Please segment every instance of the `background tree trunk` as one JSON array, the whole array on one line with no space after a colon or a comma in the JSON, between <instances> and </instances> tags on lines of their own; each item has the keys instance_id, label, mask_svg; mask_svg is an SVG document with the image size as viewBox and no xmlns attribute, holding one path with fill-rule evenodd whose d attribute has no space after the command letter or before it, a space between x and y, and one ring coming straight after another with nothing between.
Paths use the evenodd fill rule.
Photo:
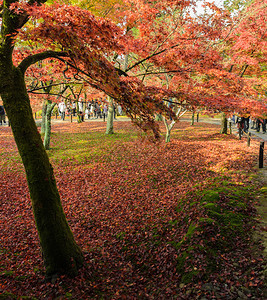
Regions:
<instances>
[{"instance_id":1,"label":"background tree trunk","mask_svg":"<svg viewBox=\"0 0 267 300\"><path fill-rule=\"evenodd\" d=\"M194 124L194 120L195 112L193 110L191 120L191 126L195 125Z\"/></svg>"},{"instance_id":2,"label":"background tree trunk","mask_svg":"<svg viewBox=\"0 0 267 300\"><path fill-rule=\"evenodd\" d=\"M61 203L52 166L50 165L48 157L43 145L41 137L37 129L33 116L31 107L24 80L24 76L19 69L13 66L7 71L0 67L0 81L3 80L7 83L1 91L1 95L11 126L15 140L25 168L32 204L35 219L42 249L47 275L60 274L77 275L77 269L83 264L83 256L80 249L75 242L73 235L68 225Z\"/></svg>"},{"instance_id":3,"label":"background tree trunk","mask_svg":"<svg viewBox=\"0 0 267 300\"><path fill-rule=\"evenodd\" d=\"M156 114L155 119L155 121L162 121L163 119L162 115L160 114Z\"/></svg>"},{"instance_id":4,"label":"background tree trunk","mask_svg":"<svg viewBox=\"0 0 267 300\"><path fill-rule=\"evenodd\" d=\"M227 120L226 116L224 112L222 112L221 115L221 128L220 133L223 134L227 134Z\"/></svg>"},{"instance_id":5,"label":"background tree trunk","mask_svg":"<svg viewBox=\"0 0 267 300\"><path fill-rule=\"evenodd\" d=\"M45 123L45 127L44 144L44 148L47 150L51 149L50 148L51 129L51 118L53 110L56 104L57 103L52 103L49 99L47 102L47 107Z\"/></svg>"},{"instance_id":6,"label":"background tree trunk","mask_svg":"<svg viewBox=\"0 0 267 300\"><path fill-rule=\"evenodd\" d=\"M47 101L45 100L43 100L42 110L42 114L41 129L41 135L44 135L45 133L46 116L47 108Z\"/></svg>"},{"instance_id":7,"label":"background tree trunk","mask_svg":"<svg viewBox=\"0 0 267 300\"><path fill-rule=\"evenodd\" d=\"M113 100L109 95L108 97L109 104L108 108L107 125L106 130L106 134L114 134L113 124L114 114L114 109Z\"/></svg>"},{"instance_id":8,"label":"background tree trunk","mask_svg":"<svg viewBox=\"0 0 267 300\"><path fill-rule=\"evenodd\" d=\"M74 101L76 102L76 106L77 118L77 123L82 123L82 120L81 115L79 109L78 101Z\"/></svg>"},{"instance_id":9,"label":"background tree trunk","mask_svg":"<svg viewBox=\"0 0 267 300\"><path fill-rule=\"evenodd\" d=\"M167 120L163 115L162 117L166 130L165 141L166 143L170 142L170 140L171 132L173 128L177 121L178 120L186 113L186 109L182 110L184 109L181 107L179 107L175 113L177 120L174 119L169 125Z\"/></svg>"},{"instance_id":10,"label":"background tree trunk","mask_svg":"<svg viewBox=\"0 0 267 300\"><path fill-rule=\"evenodd\" d=\"M165 141L166 143L170 142L170 139L171 129L166 118L164 117L163 116L163 121L165 125L166 130Z\"/></svg>"}]
</instances>

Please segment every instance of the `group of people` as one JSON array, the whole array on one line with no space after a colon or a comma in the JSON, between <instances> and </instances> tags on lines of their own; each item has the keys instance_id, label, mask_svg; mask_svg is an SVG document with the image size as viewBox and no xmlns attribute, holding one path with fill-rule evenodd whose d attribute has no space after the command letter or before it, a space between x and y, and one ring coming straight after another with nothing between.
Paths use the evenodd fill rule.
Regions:
<instances>
[{"instance_id":1,"label":"group of people","mask_svg":"<svg viewBox=\"0 0 267 300\"><path fill-rule=\"evenodd\" d=\"M100 98L101 99L94 99L90 101L86 102L81 100L71 102L69 101L68 100L66 104L63 100L58 104L58 108L59 116L60 114L62 120L64 120L66 115L72 115L74 116L79 115L82 122L86 119L90 119L94 118L96 119L100 118L105 120L108 114L108 106L105 98L104 100ZM114 104L114 119L116 119L116 114L122 115L122 109L120 105L118 105Z\"/></svg>"},{"instance_id":2,"label":"group of people","mask_svg":"<svg viewBox=\"0 0 267 300\"><path fill-rule=\"evenodd\" d=\"M246 133L247 133L251 123L251 129L255 129L258 132L260 132L261 127L262 129L262 133L264 133L265 135L266 131L267 119L261 118L250 118L250 116L242 116L242 117L233 115L232 121L236 124L237 124L237 127L241 129Z\"/></svg>"}]
</instances>

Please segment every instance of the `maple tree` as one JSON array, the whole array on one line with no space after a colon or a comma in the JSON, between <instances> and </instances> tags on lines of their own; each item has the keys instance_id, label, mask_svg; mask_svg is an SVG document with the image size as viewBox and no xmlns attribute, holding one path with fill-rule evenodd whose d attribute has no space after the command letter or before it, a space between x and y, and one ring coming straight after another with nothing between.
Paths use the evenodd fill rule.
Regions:
<instances>
[{"instance_id":1,"label":"maple tree","mask_svg":"<svg viewBox=\"0 0 267 300\"><path fill-rule=\"evenodd\" d=\"M171 74L172 82L170 87L172 91L176 91L179 100L185 100L189 106L202 107L211 110L221 110L231 112L235 110L240 110L241 103L254 102L244 96L244 92L249 92L251 97L256 94L254 90L245 91L243 81L238 81L237 75L229 74L228 70L224 70L223 57L217 44L221 43L226 39L224 31L230 32L234 25L226 25L230 18L226 12L211 4L207 4L214 12L199 18L193 18L188 10L194 2L178 1L159 2L133 1L123 1L123 9L118 10L117 23L124 18L123 27L128 37L126 50L124 66L126 67L121 68L120 56L117 48L115 52L109 52L110 60L114 57L121 74L126 74L145 78L149 76L155 93L155 78L150 75L163 74ZM123 94L117 91L111 95L118 101ZM141 81L136 81L139 86L139 91L134 90L140 94ZM128 110L126 100L121 103ZM109 88L107 84L103 88L107 93ZM57 37L52 37L66 47ZM130 116L134 119L137 109ZM33 34L38 35L38 31L34 30ZM43 35L44 28L39 28ZM46 32L46 39L51 33ZM136 120L139 125L144 124ZM149 120L150 124L154 122Z\"/></svg>"},{"instance_id":2,"label":"maple tree","mask_svg":"<svg viewBox=\"0 0 267 300\"><path fill-rule=\"evenodd\" d=\"M250 98L257 94L251 89L247 92L244 87L244 81L240 81L238 76L231 74L225 69L224 56L219 45L226 39L234 26L228 12L218 8L213 4L206 3L212 12L197 18L191 16L190 9L194 7L194 1L159 1L124 1L128 6L128 10L124 9L123 14L126 33L136 38L127 47L127 63L123 63L120 57L117 65L124 65L123 70L129 74L139 77L149 85L156 85L161 86L168 75L168 88L179 93L175 100L179 105L183 105L184 109L194 107L204 108L211 111L224 111L231 112L241 110L241 103L251 102L256 103L244 95L244 91L248 93ZM175 120L168 125L165 118L167 137L170 133L169 128L174 126Z\"/></svg>"},{"instance_id":3,"label":"maple tree","mask_svg":"<svg viewBox=\"0 0 267 300\"><path fill-rule=\"evenodd\" d=\"M242 116L261 117L265 119L267 103L265 91L266 91L266 26L267 16L265 12L267 3L266 1L226 1L226 6L229 11L235 11L235 17L232 18L236 28L223 43L220 51L223 51L225 68L231 73L235 73L238 78L242 78L244 95L240 97L239 106L236 112ZM227 124L226 115L222 114L222 124L221 133L227 133Z\"/></svg>"},{"instance_id":4,"label":"maple tree","mask_svg":"<svg viewBox=\"0 0 267 300\"><path fill-rule=\"evenodd\" d=\"M247 29L247 18L257 17L260 24L257 12L260 12L261 20L261 35L258 35L258 41L257 45L258 51L263 51L266 22L264 22L265 10L263 1L258 1L255 10L254 1L248 10L242 11L235 17L226 10L217 7L213 4L207 3L208 12L197 17L190 15L188 11L188 2L179 6L175 0L168 6L164 1L158 2L152 2L142 1L143 6L134 6L129 17L129 25L138 29L139 44L147 46L140 46L137 53L144 58L142 62L143 71L140 76L162 73L162 82L166 74L171 75L169 85L172 90L179 90L181 94L181 99L185 99L188 106L201 107L211 111L223 111L229 113L237 112L241 114L249 110L252 114L256 111L263 113L267 110L263 102L257 102L258 92L253 81L241 77L237 72L229 72L230 67L225 54L230 51L235 58L241 59L240 52L244 50L246 46L239 42L241 50L236 52L233 40L242 40L251 35ZM133 67L140 67L140 62L133 63ZM226 46L230 42L232 46L227 52ZM148 19L141 18L146 14L151 14ZM261 62L267 56L261 54ZM140 1L127 1L133 3L140 3ZM257 80L264 77L263 72ZM132 65L127 69L132 71ZM250 12L252 7L255 12Z\"/></svg>"},{"instance_id":5,"label":"maple tree","mask_svg":"<svg viewBox=\"0 0 267 300\"><path fill-rule=\"evenodd\" d=\"M151 97L155 92L159 92L158 99L161 93L166 93L161 89L148 89L137 80L120 79L118 70L104 57L114 51L121 52L123 48L121 42L123 38L122 30L111 23L101 19L97 19L90 13L77 8L58 4L47 6L39 6L43 1L34 1L16 6L16 2L5 0L2 4L2 23L0 55L0 92L11 126L17 145L25 167L35 219L41 243L47 274L49 276L60 273L75 275L83 262L83 256L74 239L65 217L62 207L52 168L35 124L25 83L24 76L28 68L39 61L49 58L56 58L60 60L64 57L66 63L87 76L85 80L95 87L115 96L117 100L127 102L127 107L132 109L134 114L138 114L157 135L157 129L154 124L153 113L156 109L166 110L163 104ZM22 54L22 60L15 67L12 56L16 39L29 40L37 45L43 44L44 48L39 48L31 54L26 50ZM29 21L29 15L39 20L31 30L19 30ZM141 93L146 102L138 101ZM64 51L60 51L60 44Z\"/></svg>"},{"instance_id":6,"label":"maple tree","mask_svg":"<svg viewBox=\"0 0 267 300\"><path fill-rule=\"evenodd\" d=\"M130 117L144 130L151 129L156 137L159 137L159 129L154 119L154 114L158 112L175 117L162 100L176 98L182 103L186 101L186 106L206 107L210 109L229 110L240 107L240 96L244 91L241 81L237 81L237 75L224 71L218 51L213 46L221 38L229 17L212 4L207 4L216 11L213 18L206 16L198 20L190 16L189 6L196 1L161 1L127 0L123 1L123 10L120 10L124 22L117 26L109 20L95 17L88 11L77 7L56 3L41 5L44 1L34 1L24 2L4 0L2 7L2 25L0 55L0 93L25 167L36 220L48 275L61 272L75 274L82 264L83 258L80 250L73 238L62 209L53 171L34 122L24 79L25 74L37 62L47 59L55 59L61 61L61 71L67 65L73 76L104 92L123 106ZM155 74L174 73L169 90L156 84L153 76L147 82L137 79ZM36 48L21 48L21 59L15 64L12 56L15 51L16 41L30 41ZM125 55L125 68L119 68L119 59ZM145 69L144 74L138 72Z\"/></svg>"},{"instance_id":7,"label":"maple tree","mask_svg":"<svg viewBox=\"0 0 267 300\"><path fill-rule=\"evenodd\" d=\"M257 1L248 1L248 5L246 5L240 13L240 17L235 21L238 25L236 31L232 33L226 46L227 59L226 60L227 66L231 72L235 73L244 80L249 94L250 88L256 90L256 98L263 101L263 108L252 101L247 101L248 103L241 104L243 111L250 110L253 115L265 114L264 103L266 109L266 76L267 48L266 44L267 32L267 13L266 15L267 0L261 1L255 0Z\"/></svg>"}]
</instances>

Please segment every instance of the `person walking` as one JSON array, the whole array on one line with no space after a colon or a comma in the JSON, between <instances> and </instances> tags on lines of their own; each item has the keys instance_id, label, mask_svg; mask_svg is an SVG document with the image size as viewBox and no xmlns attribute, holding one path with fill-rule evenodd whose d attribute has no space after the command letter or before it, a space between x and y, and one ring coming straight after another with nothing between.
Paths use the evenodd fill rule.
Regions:
<instances>
[{"instance_id":1,"label":"person walking","mask_svg":"<svg viewBox=\"0 0 267 300\"><path fill-rule=\"evenodd\" d=\"M256 131L259 132L260 132L260 128L261 124L263 124L261 119L259 118L257 118L256 121Z\"/></svg>"},{"instance_id":2,"label":"person walking","mask_svg":"<svg viewBox=\"0 0 267 300\"><path fill-rule=\"evenodd\" d=\"M107 116L108 112L108 108L107 104L104 104L103 109L103 118L105 123L105 120Z\"/></svg>"},{"instance_id":3,"label":"person walking","mask_svg":"<svg viewBox=\"0 0 267 300\"><path fill-rule=\"evenodd\" d=\"M116 110L117 108L114 102L113 106L114 120L116 120L117 111Z\"/></svg>"},{"instance_id":4,"label":"person walking","mask_svg":"<svg viewBox=\"0 0 267 300\"><path fill-rule=\"evenodd\" d=\"M262 122L262 129L264 135L266 132L267 119L263 119Z\"/></svg>"},{"instance_id":5,"label":"person walking","mask_svg":"<svg viewBox=\"0 0 267 300\"><path fill-rule=\"evenodd\" d=\"M63 100L59 103L58 107L59 113L61 117L61 118L64 122L65 117L66 107L65 102Z\"/></svg>"},{"instance_id":6,"label":"person walking","mask_svg":"<svg viewBox=\"0 0 267 300\"><path fill-rule=\"evenodd\" d=\"M5 111L3 106L0 106L0 125L2 125L2 123L6 124L5 115Z\"/></svg>"},{"instance_id":7,"label":"person walking","mask_svg":"<svg viewBox=\"0 0 267 300\"><path fill-rule=\"evenodd\" d=\"M82 99L79 99L78 103L78 107L80 118L83 123L84 119L84 110L83 112L84 106L84 101L83 103Z\"/></svg>"},{"instance_id":8,"label":"person walking","mask_svg":"<svg viewBox=\"0 0 267 300\"><path fill-rule=\"evenodd\" d=\"M238 115L236 122L238 130L239 136L241 138L243 134L245 122L245 118L243 117L239 117Z\"/></svg>"},{"instance_id":9,"label":"person walking","mask_svg":"<svg viewBox=\"0 0 267 300\"><path fill-rule=\"evenodd\" d=\"M72 115L75 116L76 112L76 104L74 100L72 103L72 107L71 105L72 109Z\"/></svg>"},{"instance_id":10,"label":"person walking","mask_svg":"<svg viewBox=\"0 0 267 300\"><path fill-rule=\"evenodd\" d=\"M118 108L118 115L122 116L122 114L123 114L121 105L118 105L117 110Z\"/></svg>"},{"instance_id":11,"label":"person walking","mask_svg":"<svg viewBox=\"0 0 267 300\"><path fill-rule=\"evenodd\" d=\"M247 133L248 133L249 127L250 116L246 115L245 117L244 115L244 132Z\"/></svg>"}]
</instances>

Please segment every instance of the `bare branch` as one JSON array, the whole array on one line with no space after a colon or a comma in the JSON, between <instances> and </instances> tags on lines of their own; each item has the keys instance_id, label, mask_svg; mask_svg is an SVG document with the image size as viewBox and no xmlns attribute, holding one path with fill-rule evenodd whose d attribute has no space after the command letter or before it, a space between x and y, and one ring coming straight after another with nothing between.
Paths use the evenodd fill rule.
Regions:
<instances>
[{"instance_id":1,"label":"bare branch","mask_svg":"<svg viewBox=\"0 0 267 300\"><path fill-rule=\"evenodd\" d=\"M40 90L44 89L42 88L44 87L39 87L36 85L34 86L32 86L30 90L27 91L30 92L34 92ZM64 82L60 82L62 83L57 83L49 85L49 87L53 87L62 85ZM84 84L80 82L69 82L66 84L73 84L77 85L80 84Z\"/></svg>"}]
</instances>

